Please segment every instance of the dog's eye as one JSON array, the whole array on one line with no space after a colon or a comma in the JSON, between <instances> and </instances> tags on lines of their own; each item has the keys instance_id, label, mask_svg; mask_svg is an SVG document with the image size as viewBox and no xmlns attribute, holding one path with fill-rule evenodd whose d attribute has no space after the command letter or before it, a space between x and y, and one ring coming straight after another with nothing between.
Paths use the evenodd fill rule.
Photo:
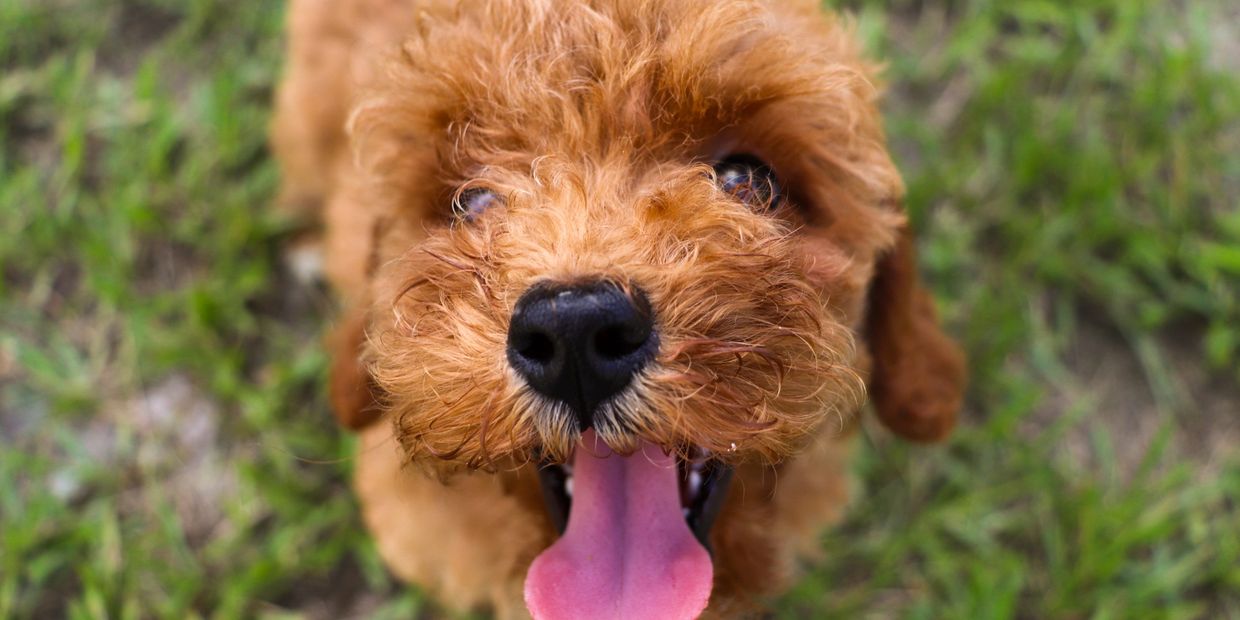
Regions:
<instances>
[{"instance_id":1,"label":"dog's eye","mask_svg":"<svg viewBox=\"0 0 1240 620\"><path fill-rule=\"evenodd\" d=\"M731 155L715 164L714 168L720 189L756 209L773 210L780 205L782 198L781 188L773 171L768 164L751 155L744 154Z\"/></svg>"},{"instance_id":2,"label":"dog's eye","mask_svg":"<svg viewBox=\"0 0 1240 620\"><path fill-rule=\"evenodd\" d=\"M484 187L472 187L461 191L453 201L452 208L455 216L466 222L473 222L491 207L503 204L503 199L494 191Z\"/></svg>"}]
</instances>

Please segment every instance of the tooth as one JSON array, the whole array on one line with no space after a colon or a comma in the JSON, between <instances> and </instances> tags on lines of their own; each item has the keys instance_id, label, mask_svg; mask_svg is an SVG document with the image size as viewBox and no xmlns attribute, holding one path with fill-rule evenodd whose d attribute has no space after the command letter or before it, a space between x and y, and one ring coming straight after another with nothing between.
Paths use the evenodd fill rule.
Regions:
<instances>
[{"instance_id":1,"label":"tooth","mask_svg":"<svg viewBox=\"0 0 1240 620\"><path fill-rule=\"evenodd\" d=\"M573 478L571 477L567 477L564 483L564 489L567 496L571 498L573 495Z\"/></svg>"},{"instance_id":2,"label":"tooth","mask_svg":"<svg viewBox=\"0 0 1240 620\"><path fill-rule=\"evenodd\" d=\"M696 469L689 472L688 481L689 497L696 497L701 488L702 480L702 474Z\"/></svg>"}]
</instances>

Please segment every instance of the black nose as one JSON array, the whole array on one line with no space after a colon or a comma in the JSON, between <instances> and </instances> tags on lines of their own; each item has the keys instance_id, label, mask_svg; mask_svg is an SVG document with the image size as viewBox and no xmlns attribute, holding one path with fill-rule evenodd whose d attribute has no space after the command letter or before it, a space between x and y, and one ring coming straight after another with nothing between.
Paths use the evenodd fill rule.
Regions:
<instances>
[{"instance_id":1,"label":"black nose","mask_svg":"<svg viewBox=\"0 0 1240 620\"><path fill-rule=\"evenodd\" d=\"M592 426L595 408L628 386L635 374L656 354L657 344L650 304L644 295L634 288L628 295L613 283L600 282L566 287L539 285L526 292L516 304L509 329L507 354L510 363L525 379L529 386L541 394L569 405L578 416L583 430Z\"/></svg>"}]
</instances>

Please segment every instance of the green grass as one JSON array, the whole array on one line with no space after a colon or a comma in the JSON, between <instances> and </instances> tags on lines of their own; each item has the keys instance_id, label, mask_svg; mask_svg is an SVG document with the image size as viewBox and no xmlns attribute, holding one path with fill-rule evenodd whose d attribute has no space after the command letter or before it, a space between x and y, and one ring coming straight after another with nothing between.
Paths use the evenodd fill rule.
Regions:
<instances>
[{"instance_id":1,"label":"green grass","mask_svg":"<svg viewBox=\"0 0 1240 620\"><path fill-rule=\"evenodd\" d=\"M1140 0L852 1L863 37L890 65L889 129L909 186L909 207L922 234L923 266L950 325L969 350L973 377L965 425L945 448L912 448L870 432L858 463L862 493L845 525L824 537L824 559L778 607L784 617L1019 618L1240 618L1240 355L1240 63L1220 47L1239 32L1227 0L1175 3ZM350 439L334 428L322 394L325 359L318 340L332 306L326 292L296 285L281 266L280 252L291 231L267 209L276 181L263 136L282 48L278 3L217 0L0 0L0 617L411 616L426 606L386 575L360 525L347 485Z\"/></svg>"}]
</instances>

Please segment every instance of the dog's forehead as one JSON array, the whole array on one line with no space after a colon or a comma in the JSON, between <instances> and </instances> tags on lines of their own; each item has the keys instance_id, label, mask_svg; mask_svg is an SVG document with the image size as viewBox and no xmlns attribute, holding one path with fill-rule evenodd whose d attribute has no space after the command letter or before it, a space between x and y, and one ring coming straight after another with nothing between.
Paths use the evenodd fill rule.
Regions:
<instances>
[{"instance_id":1,"label":"dog's forehead","mask_svg":"<svg viewBox=\"0 0 1240 620\"><path fill-rule=\"evenodd\" d=\"M445 216L453 195L476 184L540 195L557 184L540 183L539 172L578 173L579 187L591 187L589 171L606 171L610 188L623 193L626 176L663 170L673 175L730 153L755 154L772 165L789 197L837 244L865 258L890 244L903 185L886 149L871 66L866 63L846 26L830 15L820 14L814 0L477 0L428 0L427 10L411 28L399 52L361 95L353 117L353 144L359 158L399 211L413 215L409 222Z\"/></svg>"},{"instance_id":2,"label":"dog's forehead","mask_svg":"<svg viewBox=\"0 0 1240 620\"><path fill-rule=\"evenodd\" d=\"M458 7L449 14L430 19L404 46L405 58L419 94L409 102L439 129L433 132L463 161L480 160L490 165L556 153L592 156L617 147L633 147L646 152L684 148L716 137L722 130L743 133L764 114L798 115L809 131L826 129L833 109L846 110L849 104L837 102L865 85L857 55L837 36L802 36L805 30L837 28L827 18L791 7L750 1L706 3L693 0L523 2L504 0Z\"/></svg>"}]
</instances>

